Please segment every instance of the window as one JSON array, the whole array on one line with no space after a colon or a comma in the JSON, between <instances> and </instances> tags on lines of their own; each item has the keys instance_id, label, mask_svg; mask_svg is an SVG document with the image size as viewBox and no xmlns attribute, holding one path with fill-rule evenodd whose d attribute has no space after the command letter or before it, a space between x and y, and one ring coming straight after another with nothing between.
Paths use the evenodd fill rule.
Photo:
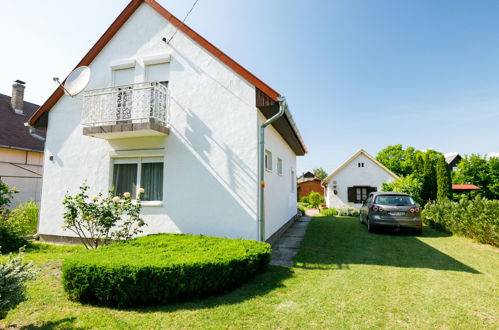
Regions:
<instances>
[{"instance_id":1,"label":"window","mask_svg":"<svg viewBox=\"0 0 499 330\"><path fill-rule=\"evenodd\" d=\"M296 183L295 182L295 171L293 170L291 170L291 192L295 192Z\"/></svg>"},{"instance_id":2,"label":"window","mask_svg":"<svg viewBox=\"0 0 499 330\"><path fill-rule=\"evenodd\" d=\"M355 186L353 187L348 187L348 202L355 203L363 203L367 198L368 194L372 192L377 191L377 187L361 186Z\"/></svg>"},{"instance_id":3,"label":"window","mask_svg":"<svg viewBox=\"0 0 499 330\"><path fill-rule=\"evenodd\" d=\"M130 192L132 198L136 198L136 193L139 187L145 190L142 200L145 201L163 201L163 166L164 168L163 158L157 157L152 157L150 158L131 158L115 159L113 167L113 185L116 195L121 195L126 192Z\"/></svg>"},{"instance_id":4,"label":"window","mask_svg":"<svg viewBox=\"0 0 499 330\"><path fill-rule=\"evenodd\" d=\"M358 167L364 167L364 163L363 162L359 162L358 165Z\"/></svg>"},{"instance_id":5,"label":"window","mask_svg":"<svg viewBox=\"0 0 499 330\"><path fill-rule=\"evenodd\" d=\"M278 158L277 159L277 173L278 175L282 175L282 159Z\"/></svg>"},{"instance_id":6,"label":"window","mask_svg":"<svg viewBox=\"0 0 499 330\"><path fill-rule=\"evenodd\" d=\"M134 83L134 79L135 67L128 67L130 68L119 69L113 70L113 86L123 86L117 89L121 92L116 94L116 119L118 123L129 123L128 119L130 119L132 114L132 86L124 86L125 85L129 85Z\"/></svg>"},{"instance_id":7,"label":"window","mask_svg":"<svg viewBox=\"0 0 499 330\"><path fill-rule=\"evenodd\" d=\"M268 171L272 171L272 153L270 151L266 150L265 153L265 169Z\"/></svg>"}]
</instances>

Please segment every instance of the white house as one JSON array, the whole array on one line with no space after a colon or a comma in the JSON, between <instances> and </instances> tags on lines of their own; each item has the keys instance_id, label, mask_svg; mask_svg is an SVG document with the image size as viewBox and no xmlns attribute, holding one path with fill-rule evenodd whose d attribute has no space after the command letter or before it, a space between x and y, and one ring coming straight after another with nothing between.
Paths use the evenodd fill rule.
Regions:
<instances>
[{"instance_id":1,"label":"white house","mask_svg":"<svg viewBox=\"0 0 499 330\"><path fill-rule=\"evenodd\" d=\"M306 154L306 148L287 106L278 93L176 18L153 0L133 0L129 4L77 66L88 66L92 73L85 91L73 98L66 95L58 88L31 118L29 124L35 127L47 128L44 175L39 232L41 240L58 240L71 237L71 233L62 229L63 207L61 203L66 193L75 194L85 179L94 194L115 187L117 193L134 192L141 186L145 189L143 214L147 224L144 234L164 232L200 234L237 238L257 239L261 233L257 222L265 215L264 239L272 239L281 227L291 221L296 215L296 156ZM284 110L283 115L265 129L265 168L264 183L260 183L258 158L260 124L280 112ZM259 211L259 190L265 185L264 213Z\"/></svg>"},{"instance_id":2,"label":"white house","mask_svg":"<svg viewBox=\"0 0 499 330\"><path fill-rule=\"evenodd\" d=\"M383 165L365 151L361 150L344 163L324 179L323 184L326 188L326 194L325 199L327 207L331 208L335 208L347 205L359 208L370 192L381 190L383 182L391 182L399 177Z\"/></svg>"}]
</instances>

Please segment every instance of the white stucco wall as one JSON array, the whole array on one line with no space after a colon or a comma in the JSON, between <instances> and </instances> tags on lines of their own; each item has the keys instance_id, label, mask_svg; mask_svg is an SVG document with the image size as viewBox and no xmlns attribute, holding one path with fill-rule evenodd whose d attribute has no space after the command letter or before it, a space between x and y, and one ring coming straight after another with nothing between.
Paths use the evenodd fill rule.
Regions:
<instances>
[{"instance_id":1,"label":"white stucco wall","mask_svg":"<svg viewBox=\"0 0 499 330\"><path fill-rule=\"evenodd\" d=\"M163 232L176 232L256 239L257 181L257 111L255 105L255 88L194 42L179 31L169 47L161 39L174 33L173 27L162 17L146 4L142 4L91 64L92 76L87 89L111 86L111 76L110 63L117 60L132 58L136 59L135 82L144 81L144 70L142 59L148 56L167 53L171 55L169 87L172 99L170 110L171 124L169 136L113 140L105 140L84 136L80 122L82 102L81 97L71 98L65 96L50 110L45 155L44 181L41 208L40 234L72 236L71 232L62 230L63 207L61 203L67 190L74 195L84 179L92 188L91 194L110 189L112 154L135 156L164 155L164 204L160 207L144 207L143 211L147 224L144 234ZM279 147L273 147L286 161L285 174L289 175L289 164L295 160L284 151L277 151ZM275 228L277 219L281 219L280 212L271 207L271 228ZM274 180L283 180L289 185L288 176ZM287 211L282 216L284 221L290 217ZM274 179L269 179L271 188ZM275 143L271 137L268 143ZM51 162L49 156L55 156Z\"/></svg>"},{"instance_id":2,"label":"white stucco wall","mask_svg":"<svg viewBox=\"0 0 499 330\"><path fill-rule=\"evenodd\" d=\"M268 126L265 130L265 143L266 149L272 153L272 171L265 170L265 237L269 237L297 213L296 180L296 155L287 144L276 130L272 126ZM282 159L282 175L278 175L277 164L277 158ZM259 113L259 123L265 121L264 116ZM293 170L294 176L292 177L292 172ZM293 179L293 186L291 183Z\"/></svg>"},{"instance_id":3,"label":"white stucco wall","mask_svg":"<svg viewBox=\"0 0 499 330\"><path fill-rule=\"evenodd\" d=\"M377 187L377 191L381 191L383 181L384 182L392 182L394 177L362 153L331 178L327 186L327 192L326 201L327 207L335 208L347 205L353 206L358 208L362 204L352 203L348 202L348 187L357 186L364 186ZM335 196L333 187L335 180L337 188L336 189L338 193ZM364 162L364 167L358 167L359 162Z\"/></svg>"}]
</instances>

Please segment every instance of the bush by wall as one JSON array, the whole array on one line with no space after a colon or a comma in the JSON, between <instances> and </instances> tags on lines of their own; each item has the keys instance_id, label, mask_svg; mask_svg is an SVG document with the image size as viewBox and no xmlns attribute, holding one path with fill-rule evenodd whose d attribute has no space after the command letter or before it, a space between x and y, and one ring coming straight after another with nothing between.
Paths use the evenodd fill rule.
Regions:
<instances>
[{"instance_id":1,"label":"bush by wall","mask_svg":"<svg viewBox=\"0 0 499 330\"><path fill-rule=\"evenodd\" d=\"M6 222L18 232L22 235L26 236L35 234L37 230L39 209L37 204L31 200L30 202L20 203L14 210L10 211L5 219Z\"/></svg>"},{"instance_id":2,"label":"bush by wall","mask_svg":"<svg viewBox=\"0 0 499 330\"><path fill-rule=\"evenodd\" d=\"M322 209L320 210L320 214L324 216L335 216L339 214L335 208L329 208L327 209Z\"/></svg>"},{"instance_id":3,"label":"bush by wall","mask_svg":"<svg viewBox=\"0 0 499 330\"><path fill-rule=\"evenodd\" d=\"M240 239L226 239L222 238L179 234L157 234L138 238L125 242L119 242L93 250L89 250L75 255L65 260L63 264L63 285L70 298L85 303L93 303L121 307L152 305L162 304L201 297L224 291L265 270L270 258L271 247L265 243Z\"/></svg>"},{"instance_id":4,"label":"bush by wall","mask_svg":"<svg viewBox=\"0 0 499 330\"><path fill-rule=\"evenodd\" d=\"M483 243L499 246L499 200L488 200L484 198L478 197L474 199L463 198L458 202L449 201L444 199L436 202L428 203L422 212L422 217L424 222L434 228L440 229L471 238Z\"/></svg>"},{"instance_id":5,"label":"bush by wall","mask_svg":"<svg viewBox=\"0 0 499 330\"><path fill-rule=\"evenodd\" d=\"M359 216L359 211L357 208L349 206L343 206L337 209L338 216Z\"/></svg>"},{"instance_id":6,"label":"bush by wall","mask_svg":"<svg viewBox=\"0 0 499 330\"><path fill-rule=\"evenodd\" d=\"M23 238L22 234L15 229L11 225L0 219L0 247L2 253L17 252L21 247L26 246L28 242Z\"/></svg>"}]
</instances>

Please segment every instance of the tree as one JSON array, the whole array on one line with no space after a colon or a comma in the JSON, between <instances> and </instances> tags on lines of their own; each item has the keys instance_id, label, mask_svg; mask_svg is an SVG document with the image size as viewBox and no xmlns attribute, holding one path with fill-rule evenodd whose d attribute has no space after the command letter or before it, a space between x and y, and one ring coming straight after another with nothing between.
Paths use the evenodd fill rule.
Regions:
<instances>
[{"instance_id":1,"label":"tree","mask_svg":"<svg viewBox=\"0 0 499 330\"><path fill-rule=\"evenodd\" d=\"M439 200L448 199L452 199L452 183L450 171L449 167L443 155L438 158L436 168L437 190L437 199Z\"/></svg>"},{"instance_id":2,"label":"tree","mask_svg":"<svg viewBox=\"0 0 499 330\"><path fill-rule=\"evenodd\" d=\"M327 176L327 174L325 170L321 167L313 170L314 175L321 180L324 180Z\"/></svg>"},{"instance_id":3,"label":"tree","mask_svg":"<svg viewBox=\"0 0 499 330\"><path fill-rule=\"evenodd\" d=\"M478 186L482 189L473 193L478 194L490 199L499 199L499 158L491 158L488 160L477 154L473 154L470 156L465 156L457 165L457 170L453 174L453 182L457 184L473 184Z\"/></svg>"},{"instance_id":4,"label":"tree","mask_svg":"<svg viewBox=\"0 0 499 330\"><path fill-rule=\"evenodd\" d=\"M390 191L404 193L408 194L413 197L416 203L422 206L423 204L423 200L421 197L422 187L422 183L419 177L415 173L404 177L400 177L394 181L389 183L384 182L382 185L382 191Z\"/></svg>"},{"instance_id":5,"label":"tree","mask_svg":"<svg viewBox=\"0 0 499 330\"><path fill-rule=\"evenodd\" d=\"M422 188L421 197L424 203L428 202L430 200L436 200L436 190L437 192L436 185L437 185L436 181L436 177L435 168L429 152L426 151L424 161L424 168L422 180Z\"/></svg>"},{"instance_id":6,"label":"tree","mask_svg":"<svg viewBox=\"0 0 499 330\"><path fill-rule=\"evenodd\" d=\"M414 172L421 177L423 176L424 170L424 159L421 151L416 154L414 165Z\"/></svg>"},{"instance_id":7,"label":"tree","mask_svg":"<svg viewBox=\"0 0 499 330\"><path fill-rule=\"evenodd\" d=\"M391 145L380 151L376 157L376 159L384 165L393 172L400 176L404 176L413 173L414 169L414 165L416 154L415 148L409 146L404 150L401 144L396 145Z\"/></svg>"}]
</instances>

